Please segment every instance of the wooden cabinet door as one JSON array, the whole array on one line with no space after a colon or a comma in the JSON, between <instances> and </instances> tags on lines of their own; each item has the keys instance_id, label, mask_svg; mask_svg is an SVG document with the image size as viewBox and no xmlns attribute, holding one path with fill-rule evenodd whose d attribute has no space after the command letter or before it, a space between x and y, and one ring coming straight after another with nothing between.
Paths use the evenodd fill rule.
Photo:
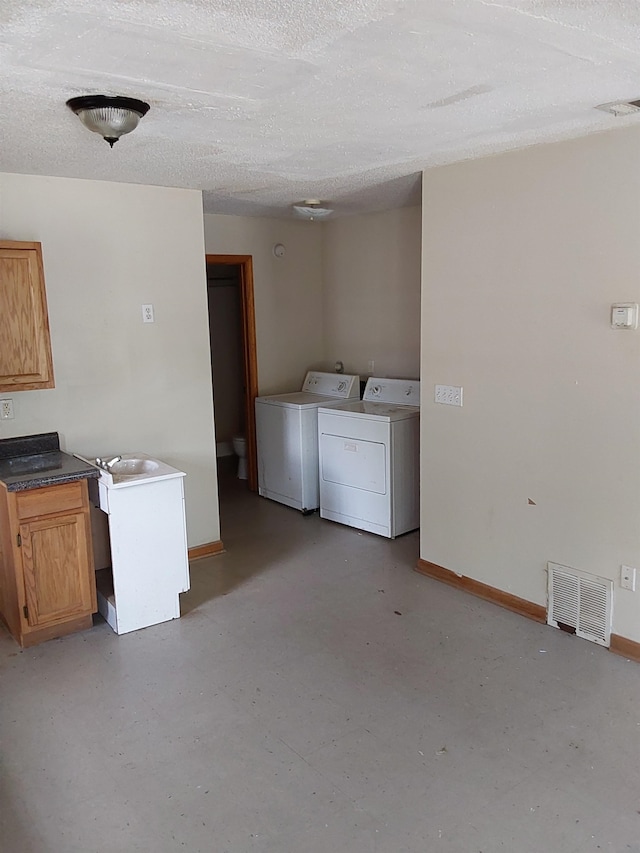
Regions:
<instances>
[{"instance_id":1,"label":"wooden cabinet door","mask_svg":"<svg viewBox=\"0 0 640 853\"><path fill-rule=\"evenodd\" d=\"M85 513L77 512L26 522L20 525L21 548L28 624L32 627L39 627L84 614L90 614L94 609L94 596L87 569L87 557L90 545L88 530L88 519Z\"/></svg>"},{"instance_id":2,"label":"wooden cabinet door","mask_svg":"<svg viewBox=\"0 0 640 853\"><path fill-rule=\"evenodd\" d=\"M0 392L16 390L29 390L54 387L54 381L42 256L40 244L11 241L0 241Z\"/></svg>"}]
</instances>

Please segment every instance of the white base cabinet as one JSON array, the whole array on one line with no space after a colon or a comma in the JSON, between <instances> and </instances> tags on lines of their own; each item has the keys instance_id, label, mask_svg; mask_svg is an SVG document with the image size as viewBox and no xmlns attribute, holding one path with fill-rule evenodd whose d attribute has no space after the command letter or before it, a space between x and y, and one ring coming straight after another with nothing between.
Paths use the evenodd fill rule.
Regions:
<instances>
[{"instance_id":1,"label":"white base cabinet","mask_svg":"<svg viewBox=\"0 0 640 853\"><path fill-rule=\"evenodd\" d=\"M190 588L184 496L184 473L171 469L175 474L161 477L116 482L106 474L97 481L98 507L108 515L109 540L111 556L111 568L97 571L98 610L117 634L123 634L180 617L179 594Z\"/></svg>"}]
</instances>

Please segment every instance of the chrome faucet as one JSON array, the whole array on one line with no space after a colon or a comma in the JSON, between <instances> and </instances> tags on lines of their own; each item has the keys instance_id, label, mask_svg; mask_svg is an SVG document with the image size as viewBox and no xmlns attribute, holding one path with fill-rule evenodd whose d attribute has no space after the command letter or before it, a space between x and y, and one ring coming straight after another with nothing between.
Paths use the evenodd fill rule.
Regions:
<instances>
[{"instance_id":1,"label":"chrome faucet","mask_svg":"<svg viewBox=\"0 0 640 853\"><path fill-rule=\"evenodd\" d=\"M95 462L97 466L108 472L115 463L121 461L122 457L120 454L108 460L104 460L100 457L96 457Z\"/></svg>"}]
</instances>

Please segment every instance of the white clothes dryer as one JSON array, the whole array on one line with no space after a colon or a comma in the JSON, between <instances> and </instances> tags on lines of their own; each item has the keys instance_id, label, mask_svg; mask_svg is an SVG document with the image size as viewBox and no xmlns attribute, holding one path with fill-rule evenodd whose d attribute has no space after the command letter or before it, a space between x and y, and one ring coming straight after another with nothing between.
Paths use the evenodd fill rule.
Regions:
<instances>
[{"instance_id":1,"label":"white clothes dryer","mask_svg":"<svg viewBox=\"0 0 640 853\"><path fill-rule=\"evenodd\" d=\"M368 378L362 401L342 403L331 408L321 406L318 410L320 485L320 517L391 538L419 527L419 424L420 382L412 380Z\"/></svg>"},{"instance_id":2,"label":"white clothes dryer","mask_svg":"<svg viewBox=\"0 0 640 853\"><path fill-rule=\"evenodd\" d=\"M317 409L322 405L326 407L348 400L358 400L360 396L360 380L358 375L350 375L310 371L306 375L301 391L258 397L255 402L259 494L306 513L314 512L319 506Z\"/></svg>"}]
</instances>

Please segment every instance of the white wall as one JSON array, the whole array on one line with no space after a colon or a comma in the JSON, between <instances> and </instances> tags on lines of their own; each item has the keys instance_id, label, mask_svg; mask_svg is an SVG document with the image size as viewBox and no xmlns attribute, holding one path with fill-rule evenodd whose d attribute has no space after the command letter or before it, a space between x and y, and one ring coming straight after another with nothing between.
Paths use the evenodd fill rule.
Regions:
<instances>
[{"instance_id":1,"label":"white wall","mask_svg":"<svg viewBox=\"0 0 640 853\"><path fill-rule=\"evenodd\" d=\"M204 215L206 254L251 254L253 261L259 393L264 394L278 393L300 387L307 369L321 367L323 362L322 279L322 227L320 223L252 217ZM273 256L274 243L283 243L286 249L285 257L280 259Z\"/></svg>"},{"instance_id":2,"label":"white wall","mask_svg":"<svg viewBox=\"0 0 640 853\"><path fill-rule=\"evenodd\" d=\"M370 373L369 362L374 361L374 375L380 376L418 378L420 368L420 282L421 210L419 206L379 213L341 218L323 224L324 232L323 262L324 272L323 302L324 306L325 356L330 367L338 360L343 361L347 373L359 373L364 377Z\"/></svg>"},{"instance_id":3,"label":"white wall","mask_svg":"<svg viewBox=\"0 0 640 853\"><path fill-rule=\"evenodd\" d=\"M56 386L53 390L13 392L15 421L0 421L0 438L58 430L64 450L90 455L144 450L186 471L187 519L189 547L220 539L219 528L201 196L199 192L91 181L0 174L0 238L42 242ZM141 304L154 303L155 324L141 324Z\"/></svg>"},{"instance_id":4,"label":"white wall","mask_svg":"<svg viewBox=\"0 0 640 853\"><path fill-rule=\"evenodd\" d=\"M610 304L619 301L640 301L640 133L636 128L565 143L545 146L425 172L423 180L422 384L421 558L543 605L546 600L546 561L552 561L615 579L614 632L640 642L640 594L619 589L620 564L640 567L640 331L615 331L609 328ZM433 383L463 385L463 409L433 404Z\"/></svg>"}]
</instances>

